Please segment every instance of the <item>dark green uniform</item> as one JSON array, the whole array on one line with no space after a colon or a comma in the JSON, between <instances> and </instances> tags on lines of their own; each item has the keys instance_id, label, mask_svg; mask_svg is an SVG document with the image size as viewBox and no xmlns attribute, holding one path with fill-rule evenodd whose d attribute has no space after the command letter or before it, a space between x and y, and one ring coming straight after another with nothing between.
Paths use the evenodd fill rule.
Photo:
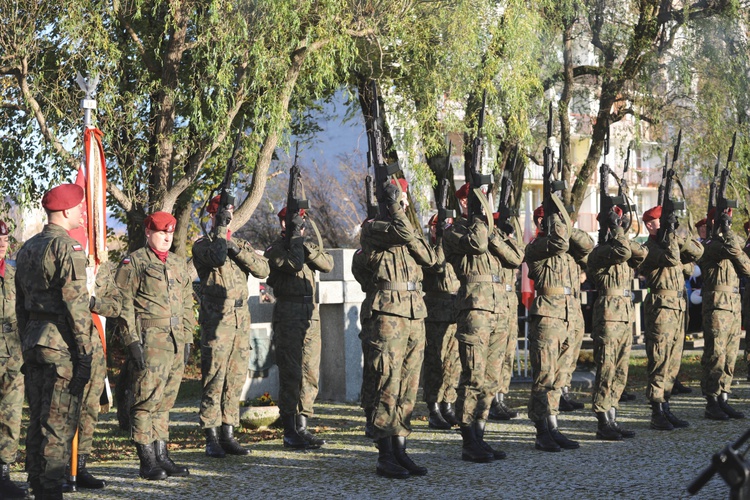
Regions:
<instances>
[{"instance_id":1,"label":"dark green uniform","mask_svg":"<svg viewBox=\"0 0 750 500\"><path fill-rule=\"evenodd\" d=\"M360 308L360 323L361 327L359 336L361 343L363 355L363 369L360 402L362 408L366 410L366 415L371 416L377 405L377 385L378 379L377 374L370 370L372 352L370 348L370 341L372 310L372 304L377 290L372 271L368 266L368 252L361 248L353 254L351 271L366 296Z\"/></svg>"},{"instance_id":2,"label":"dark green uniform","mask_svg":"<svg viewBox=\"0 0 750 500\"><path fill-rule=\"evenodd\" d=\"M500 371L496 380L496 392L503 395L508 394L512 377L519 331L518 324L518 294L516 290L516 280L517 268L507 268L503 267L503 281L506 285L506 289L508 294L508 315L507 328L508 334L505 346L501 346L501 350L505 353L501 363ZM523 255L525 252L525 245L518 247Z\"/></svg>"},{"instance_id":3,"label":"dark green uniform","mask_svg":"<svg viewBox=\"0 0 750 500\"><path fill-rule=\"evenodd\" d=\"M192 344L195 325L191 280L184 260L175 254L169 252L166 262L162 262L152 249L146 246L122 259L115 279L122 293L121 331L124 345L141 342L146 366L143 371L132 366L133 391L133 401L130 412L131 438L137 445L149 445L155 441L169 441L169 415L177 396L184 369L184 352L186 344Z\"/></svg>"},{"instance_id":4,"label":"dark green uniform","mask_svg":"<svg viewBox=\"0 0 750 500\"><path fill-rule=\"evenodd\" d=\"M20 432L24 394L24 377L21 371L23 360L21 344L16 321L16 306L15 263L5 259L5 275L0 277L0 423L0 464L11 464L15 462L20 436Z\"/></svg>"},{"instance_id":5,"label":"dark green uniform","mask_svg":"<svg viewBox=\"0 0 750 500\"><path fill-rule=\"evenodd\" d=\"M92 352L92 319L89 309L90 297L86 285L86 257L81 245L71 237L63 227L49 223L43 230L25 243L17 255L16 298L16 311L24 358L26 394L29 403L30 417L26 443L26 469L31 483L39 483L43 489L55 489L62 484L66 465L70 462L71 444L75 433L80 411L80 397L70 395L69 388L78 356L90 356Z\"/></svg>"},{"instance_id":6,"label":"dark green uniform","mask_svg":"<svg viewBox=\"0 0 750 500\"><path fill-rule=\"evenodd\" d=\"M321 344L321 335L318 306L315 300L315 271L329 273L333 267L333 259L326 251L313 243L304 241L303 237L291 237L290 247L286 249L284 238L279 238L264 252L271 269L267 282L273 289L276 299L273 315L273 328L280 387L279 406L282 415L302 415L309 418L314 412L313 405L318 393Z\"/></svg>"},{"instance_id":7,"label":"dark green uniform","mask_svg":"<svg viewBox=\"0 0 750 500\"><path fill-rule=\"evenodd\" d=\"M248 305L248 274L260 279L267 277L270 270L266 259L256 253L248 242L236 237L231 238L239 248L239 254L228 256L227 239L219 237L214 239L204 238L197 240L193 246L193 262L201 282L200 296L201 300L199 321L201 326L201 360L203 391L200 409L200 425L205 428L215 428L225 424L233 426L239 425L239 397L246 378L250 351L249 332L251 321Z\"/></svg>"}]
</instances>

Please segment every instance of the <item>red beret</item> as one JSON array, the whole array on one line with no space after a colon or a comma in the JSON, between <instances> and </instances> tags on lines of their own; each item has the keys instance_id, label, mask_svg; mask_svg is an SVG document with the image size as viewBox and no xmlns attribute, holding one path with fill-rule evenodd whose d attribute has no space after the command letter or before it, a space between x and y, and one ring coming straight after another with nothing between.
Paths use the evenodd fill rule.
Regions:
<instances>
[{"instance_id":1,"label":"red beret","mask_svg":"<svg viewBox=\"0 0 750 500\"><path fill-rule=\"evenodd\" d=\"M84 194L84 190L80 185L74 184L62 184L46 192L42 199L42 205L47 211L54 212L70 209L78 205L83 200Z\"/></svg>"},{"instance_id":2,"label":"red beret","mask_svg":"<svg viewBox=\"0 0 750 500\"><path fill-rule=\"evenodd\" d=\"M0 221L0 236L4 236L9 234L9 231L7 226L5 222L1 220Z\"/></svg>"},{"instance_id":3,"label":"red beret","mask_svg":"<svg viewBox=\"0 0 750 500\"><path fill-rule=\"evenodd\" d=\"M406 193L408 189L408 183L405 179L399 178L401 179L392 179L391 178L390 183L396 186L397 182L400 187L402 192Z\"/></svg>"},{"instance_id":4,"label":"red beret","mask_svg":"<svg viewBox=\"0 0 750 500\"><path fill-rule=\"evenodd\" d=\"M498 221L500 216L500 213L498 212L494 212L493 215L493 219L496 221Z\"/></svg>"},{"instance_id":5,"label":"red beret","mask_svg":"<svg viewBox=\"0 0 750 500\"><path fill-rule=\"evenodd\" d=\"M622 217L623 213L622 209L621 208L617 206L613 206L613 209L615 213L616 213L618 217ZM600 214L597 214L596 220L598 221L601 219L599 218Z\"/></svg>"},{"instance_id":6,"label":"red beret","mask_svg":"<svg viewBox=\"0 0 750 500\"><path fill-rule=\"evenodd\" d=\"M643 214L642 219L645 223L646 222L652 221L656 219L660 219L662 214L662 206L658 205L648 210Z\"/></svg>"},{"instance_id":7,"label":"red beret","mask_svg":"<svg viewBox=\"0 0 750 500\"><path fill-rule=\"evenodd\" d=\"M715 207L710 209L707 215L707 219L715 220L717 214L716 213L716 209ZM731 218L732 214L732 208L728 208L727 213Z\"/></svg>"},{"instance_id":8,"label":"red beret","mask_svg":"<svg viewBox=\"0 0 750 500\"><path fill-rule=\"evenodd\" d=\"M470 187L470 183L466 183L458 189L455 193L456 198L461 199L467 199L469 194Z\"/></svg>"},{"instance_id":9,"label":"red beret","mask_svg":"<svg viewBox=\"0 0 750 500\"><path fill-rule=\"evenodd\" d=\"M211 199L206 209L209 214L216 214L218 211L221 195L217 195Z\"/></svg>"},{"instance_id":10,"label":"red beret","mask_svg":"<svg viewBox=\"0 0 750 500\"><path fill-rule=\"evenodd\" d=\"M541 205L535 209L533 213L534 220L535 220L540 217L544 217L544 210L543 205Z\"/></svg>"},{"instance_id":11,"label":"red beret","mask_svg":"<svg viewBox=\"0 0 750 500\"><path fill-rule=\"evenodd\" d=\"M695 228L697 229L701 227L706 226L707 222L707 218L704 218L700 220L695 224Z\"/></svg>"},{"instance_id":12,"label":"red beret","mask_svg":"<svg viewBox=\"0 0 750 500\"><path fill-rule=\"evenodd\" d=\"M432 215L428 222L428 226L437 226L437 223L438 219L437 214L433 214L435 215Z\"/></svg>"},{"instance_id":13,"label":"red beret","mask_svg":"<svg viewBox=\"0 0 750 500\"><path fill-rule=\"evenodd\" d=\"M280 219L284 219L286 217L287 211L287 207L285 206L279 211L277 215ZM306 212L305 209L300 209L299 213L300 213L301 216L304 216Z\"/></svg>"},{"instance_id":14,"label":"red beret","mask_svg":"<svg viewBox=\"0 0 750 500\"><path fill-rule=\"evenodd\" d=\"M750 231L750 220L749 220L745 222L743 227L744 227L745 232L746 232Z\"/></svg>"},{"instance_id":15,"label":"red beret","mask_svg":"<svg viewBox=\"0 0 750 500\"><path fill-rule=\"evenodd\" d=\"M146 218L144 224L146 228L155 231L163 231L171 233L175 231L176 223L176 219L169 213L160 211L152 214Z\"/></svg>"}]
</instances>

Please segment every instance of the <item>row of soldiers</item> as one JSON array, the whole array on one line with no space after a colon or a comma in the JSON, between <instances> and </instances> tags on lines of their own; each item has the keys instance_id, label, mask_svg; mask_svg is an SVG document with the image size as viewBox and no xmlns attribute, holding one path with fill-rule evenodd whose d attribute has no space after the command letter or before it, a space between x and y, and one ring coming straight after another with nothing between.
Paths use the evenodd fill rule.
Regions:
<instances>
[{"instance_id":1,"label":"row of soldiers","mask_svg":"<svg viewBox=\"0 0 750 500\"><path fill-rule=\"evenodd\" d=\"M593 308L594 358L597 370L591 405L597 419L596 438L612 442L636 436L617 422L617 410L626 385L635 318L631 288L636 269L646 278L650 292L645 301L648 384L646 395L652 407L650 428L663 431L690 426L673 413L669 403L680 365L685 335L686 313L685 282L698 262L703 269L703 321L706 344L701 362L703 371L701 388L706 400L705 418L716 420L745 417L728 403L740 336L739 276L750 277L749 247L731 229L731 209L707 214L719 230L711 240L679 235L676 215L666 216L666 239L657 239L662 219L661 205L642 214L649 237L644 245L626 237L623 209L614 205L599 222L609 236L596 247L590 235L575 227L564 209L545 215L542 205L533 212L537 236L525 247L509 224L491 224L485 215L468 216L469 183L455 193L463 214L445 225L442 240L436 238L437 217L431 218L431 242L406 217L408 185L403 178L384 187L388 215L363 222L360 248L355 254L351 269L366 295L360 315L364 366L361 403L366 417L366 435L374 439L379 450L376 469L378 475L396 478L427 474L427 468L416 464L405 452L421 369L424 363L424 396L430 412L429 426L440 429L458 425L462 436L462 460L484 463L504 458L507 454L484 440L486 422L492 411L498 420L513 417L502 396L507 394L517 334L516 270L525 261L537 295L529 312L529 352L533 379L527 414L536 427L535 449L550 452L579 448L579 443L561 433L557 418L561 405L581 404L569 399L568 390L584 334L580 286L584 270L599 293Z\"/></svg>"},{"instance_id":2,"label":"row of soldiers","mask_svg":"<svg viewBox=\"0 0 750 500\"><path fill-rule=\"evenodd\" d=\"M146 245L123 258L114 274L104 264L97 274L93 295L87 287L87 258L84 246L68 234L83 224L84 189L75 184L63 184L48 191L41 200L48 220L41 233L29 239L18 251L15 262L7 259L8 226L0 221L0 274L2 341L0 345L0 498L25 498L29 493L10 481L9 470L17 455L24 393L29 404L30 416L26 442L26 472L36 498L58 499L73 486L65 475L71 459L73 437L78 432L77 487L99 489L106 486L86 469L106 373L103 342L96 334L91 313L117 319L120 339L126 348L130 375L130 433L140 461L140 477L150 480L189 476L189 468L177 464L168 456L169 419L191 351L195 324L192 280L185 260L170 251L177 220L167 212L155 212L144 220ZM206 439L206 455L215 458L249 453L234 437L234 429L239 423L239 396L246 377L249 354L248 275L267 278L277 297L273 318L280 382L279 405L284 426L284 446L299 449L319 447L326 442L307 429L307 418L313 414L313 403L317 395L321 344L318 312L315 302L315 271L328 272L334 267L331 256L316 244L305 240L305 214L294 215L291 239L284 238L285 211L279 213L282 235L262 254L228 230L234 207L220 207L218 195L207 205L217 237L203 237L193 245L193 261L200 280L201 369L203 388L199 417Z\"/></svg>"}]
</instances>

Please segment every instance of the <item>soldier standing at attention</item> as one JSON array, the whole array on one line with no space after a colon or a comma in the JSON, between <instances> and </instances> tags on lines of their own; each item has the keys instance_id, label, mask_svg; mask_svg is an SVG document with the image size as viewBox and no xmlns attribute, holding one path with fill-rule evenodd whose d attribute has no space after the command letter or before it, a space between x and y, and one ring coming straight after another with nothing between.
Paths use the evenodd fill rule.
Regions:
<instances>
[{"instance_id":1,"label":"soldier standing at attention","mask_svg":"<svg viewBox=\"0 0 750 500\"><path fill-rule=\"evenodd\" d=\"M455 336L456 328L455 299L460 284L451 265L446 262L442 243L436 239L438 219L437 215L433 215L429 221L432 246L437 258L436 265L424 269L424 299L427 310L425 321L426 341L424 360L423 393L429 412L429 428L449 430L453 425L460 425L452 408L457 398L457 390L461 367L458 351L458 342ZM449 225L452 219L445 222Z\"/></svg>"},{"instance_id":2,"label":"soldier standing at attention","mask_svg":"<svg viewBox=\"0 0 750 500\"><path fill-rule=\"evenodd\" d=\"M30 415L26 443L26 468L31 486L38 498L62 499L62 485L66 467L71 457L71 446L79 417L81 398L91 373L92 351L92 318L89 310L90 296L86 286L86 257L83 247L66 232L81 226L84 192L80 185L64 184L52 189L45 194L41 202L49 220L40 233L28 240L19 251L17 256L16 311L24 359L25 383Z\"/></svg>"},{"instance_id":3,"label":"soldier standing at attention","mask_svg":"<svg viewBox=\"0 0 750 500\"><path fill-rule=\"evenodd\" d=\"M368 266L373 272L373 280L377 288L372 305L372 317L370 321L369 349L371 353L369 370L377 377L376 406L373 419L373 436L379 451L376 469L378 475L394 478L401 478L428 473L426 468L416 465L406 453L406 438L411 432L410 420L416 399L424 356L426 308L421 293L422 267L435 265L435 254L419 230L412 227L404 211L408 204L406 180L400 179L398 187L393 180L384 189L384 201L387 206L389 219L368 221L364 224L362 238L363 248L370 249Z\"/></svg>"},{"instance_id":4,"label":"soldier standing at attention","mask_svg":"<svg viewBox=\"0 0 750 500\"><path fill-rule=\"evenodd\" d=\"M750 287L749 285L750 281L745 280L742 301L742 319L745 332L745 361L747 369L747 380L750 380ZM750 257L750 219L743 224L743 228L746 240L745 240L743 248L744 253Z\"/></svg>"},{"instance_id":5,"label":"soldier standing at attention","mask_svg":"<svg viewBox=\"0 0 750 500\"><path fill-rule=\"evenodd\" d=\"M669 401L675 379L679 371L684 343L684 324L687 307L685 296L684 264L691 264L703 255L703 247L698 241L691 239L684 239L676 235L675 231L678 226L677 217L672 213L669 222L670 226L666 240L663 244L656 239L661 225L662 206L657 206L645 212L642 217L649 235L646 245L649 253L640 267L640 271L646 278L650 292L644 302L645 311L646 345L649 381L646 393L652 408L650 427L656 430L672 430L676 427L688 427L689 423L675 416L671 411Z\"/></svg>"},{"instance_id":6,"label":"soldier standing at attention","mask_svg":"<svg viewBox=\"0 0 750 500\"><path fill-rule=\"evenodd\" d=\"M232 236L227 228L232 219L233 206L219 210L220 194L210 201L206 211L211 215L213 226L217 228L214 238L206 237L197 240L193 246L193 263L200 279L201 366L203 390L200 409L200 422L206 436L206 456L222 459L228 453L232 455L246 455L250 452L241 446L233 436L234 427L239 424L239 397L246 378L250 352L249 331L251 320L247 303L248 295L248 274L260 279L267 277L270 270L266 259L257 254L247 241Z\"/></svg>"},{"instance_id":7,"label":"soldier standing at attention","mask_svg":"<svg viewBox=\"0 0 750 500\"><path fill-rule=\"evenodd\" d=\"M594 361L597 368L593 391L593 409L598 421L597 439L614 441L634 437L635 433L619 426L616 421L616 410L627 381L630 354L633 338L632 325L635 320L630 288L633 281L633 270L641 264L648 254L646 247L628 239L622 227L622 210L615 205L606 215L606 219L602 220L597 216L600 225L606 226L610 238L593 249L588 258L588 274L599 293L593 308L593 321Z\"/></svg>"},{"instance_id":8,"label":"soldier standing at attention","mask_svg":"<svg viewBox=\"0 0 750 500\"><path fill-rule=\"evenodd\" d=\"M704 337L706 342L701 360L702 370L701 389L707 401L704 417L714 420L743 419L745 415L731 407L728 402L741 335L741 297L739 291L739 277L750 278L750 259L743 251L743 241L731 230L732 208L717 214L714 208L707 216L713 220L714 234L708 236L704 243L704 252L700 262L703 277L702 304L702 314Z\"/></svg>"},{"instance_id":9,"label":"soldier standing at attention","mask_svg":"<svg viewBox=\"0 0 750 500\"><path fill-rule=\"evenodd\" d=\"M14 499L26 497L26 491L15 485L10 478L10 465L16 461L20 432L24 391L24 379L21 369L23 363L21 343L17 327L16 309L15 263L6 259L9 242L9 231L5 222L0 220L0 340L0 391L0 414L2 421L0 428L0 498Z\"/></svg>"},{"instance_id":10,"label":"soldier standing at attention","mask_svg":"<svg viewBox=\"0 0 750 500\"><path fill-rule=\"evenodd\" d=\"M324 249L304 238L305 221L304 212L294 214L292 228L286 228L286 206L278 214L283 234L266 249L265 254L270 266L270 272L267 282L273 289L276 299L273 315L273 327L280 386L279 407L284 430L283 445L288 448L299 449L322 446L326 442L307 430L307 419L314 414L313 405L318 392L321 345L321 335L318 306L315 300L315 271L330 272L333 268L333 259ZM287 249L285 235L287 230L293 233Z\"/></svg>"},{"instance_id":11,"label":"soldier standing at attention","mask_svg":"<svg viewBox=\"0 0 750 500\"><path fill-rule=\"evenodd\" d=\"M130 413L131 437L135 444L140 461L140 477L151 480L162 480L169 476L183 477L189 475L188 467L176 465L169 457L167 447L169 436L169 412L174 405L190 351L195 325L191 280L184 259L169 251L177 221L170 213L156 212L144 219L147 245L125 257L121 262L115 278L122 294L121 334L132 364L133 400Z\"/></svg>"}]
</instances>

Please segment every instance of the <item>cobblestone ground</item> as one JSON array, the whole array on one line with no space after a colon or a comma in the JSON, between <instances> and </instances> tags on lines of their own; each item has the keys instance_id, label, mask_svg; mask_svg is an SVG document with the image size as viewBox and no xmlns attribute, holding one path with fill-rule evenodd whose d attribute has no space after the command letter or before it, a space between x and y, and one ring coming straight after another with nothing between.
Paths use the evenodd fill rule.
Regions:
<instances>
[{"instance_id":1,"label":"cobblestone ground","mask_svg":"<svg viewBox=\"0 0 750 500\"><path fill-rule=\"evenodd\" d=\"M695 393L673 398L671 407L677 415L690 421L691 428L665 432L649 430L650 411L641 392L636 401L621 405L618 421L637 432L636 438L614 443L595 440L596 421L587 403L587 409L559 416L561 430L581 443L581 449L556 453L544 453L534 449L534 429L524 415L510 422L488 423L486 439L508 453L508 459L488 464L474 464L460 460L461 438L456 431L433 431L427 427L424 404L419 405L412 434L407 442L410 454L417 463L428 467L429 475L401 480L382 479L375 474L376 449L362 434L364 422L360 409L352 404L320 403L317 408L319 414L309 422L319 427L328 444L320 450L299 452L286 451L279 440L251 444L252 454L246 457L230 457L220 460L206 458L203 449L182 450L171 452L174 461L190 466L191 477L152 482L139 479L137 460L90 463L90 470L109 482L105 490L65 495L78 500L108 498L138 499L171 498L187 499L292 498L566 498L589 499L614 498L690 498L685 488L709 463L712 455L747 431L750 420L716 422L703 419L704 400ZM717 474L695 498L712 499L728 497L729 490ZM744 379L736 385L731 403L750 414L750 385ZM174 425L197 425L196 407L183 407L173 414ZM25 474L15 471L11 477L17 481L25 481ZM526 403L516 396L510 403L520 408ZM103 417L112 424L115 415L111 412Z\"/></svg>"}]
</instances>

